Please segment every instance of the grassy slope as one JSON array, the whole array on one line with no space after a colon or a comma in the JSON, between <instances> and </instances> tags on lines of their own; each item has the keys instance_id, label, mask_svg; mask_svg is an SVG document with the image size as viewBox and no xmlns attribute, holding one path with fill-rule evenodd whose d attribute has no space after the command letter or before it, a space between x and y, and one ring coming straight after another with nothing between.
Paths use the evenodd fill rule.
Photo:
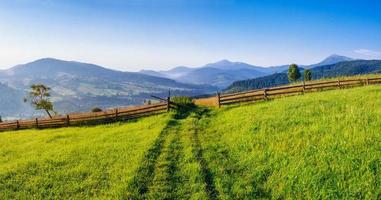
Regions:
<instances>
[{"instance_id":1,"label":"grassy slope","mask_svg":"<svg viewBox=\"0 0 381 200\"><path fill-rule=\"evenodd\" d=\"M212 112L210 117L201 120L203 131L200 140L203 141L204 155L214 176L214 182L221 198L291 198L334 199L341 198L346 199L350 198L357 199L369 198L374 199L381 198L381 89L378 85L364 88L358 88L339 91L330 91L286 98L258 104L239 107L232 107Z\"/></svg>"},{"instance_id":2,"label":"grassy slope","mask_svg":"<svg viewBox=\"0 0 381 200\"><path fill-rule=\"evenodd\" d=\"M0 134L0 199L28 197L32 195L36 198L60 197L65 198L71 197L81 199L85 197L139 199L143 198L156 199L210 199L297 198L355 198L380 198L381 168L381 87L377 86L318 93L279 99L273 101L213 110L202 108L196 108L182 115L163 115L142 119L135 123L109 125L97 127L23 131Z\"/></svg>"},{"instance_id":3,"label":"grassy slope","mask_svg":"<svg viewBox=\"0 0 381 200\"><path fill-rule=\"evenodd\" d=\"M85 197L100 198L115 198L122 195L128 183L133 176L135 171L139 166L142 157L166 125L169 116L160 115L125 124L102 125L95 127L68 128L45 130L32 130L4 133L0 134L0 199L19 199L34 198L38 199L57 198L72 198L81 199Z\"/></svg>"}]
</instances>

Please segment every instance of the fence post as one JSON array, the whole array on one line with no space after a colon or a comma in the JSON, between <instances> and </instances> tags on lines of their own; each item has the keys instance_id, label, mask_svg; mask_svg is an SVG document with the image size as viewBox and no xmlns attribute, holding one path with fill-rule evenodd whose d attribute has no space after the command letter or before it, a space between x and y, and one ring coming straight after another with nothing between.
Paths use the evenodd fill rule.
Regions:
<instances>
[{"instance_id":1,"label":"fence post","mask_svg":"<svg viewBox=\"0 0 381 200\"><path fill-rule=\"evenodd\" d=\"M264 91L264 100L268 100L267 88L265 88Z\"/></svg>"},{"instance_id":2,"label":"fence post","mask_svg":"<svg viewBox=\"0 0 381 200\"><path fill-rule=\"evenodd\" d=\"M302 91L304 95L305 91L305 81L303 81L303 91Z\"/></svg>"},{"instance_id":3,"label":"fence post","mask_svg":"<svg viewBox=\"0 0 381 200\"><path fill-rule=\"evenodd\" d=\"M70 119L69 115L66 115L66 124L68 128L70 125Z\"/></svg>"},{"instance_id":4,"label":"fence post","mask_svg":"<svg viewBox=\"0 0 381 200\"><path fill-rule=\"evenodd\" d=\"M170 110L170 98L168 95L167 100L167 112L171 111Z\"/></svg>"},{"instance_id":5,"label":"fence post","mask_svg":"<svg viewBox=\"0 0 381 200\"><path fill-rule=\"evenodd\" d=\"M170 99L171 93L170 95L170 90L168 90L167 104L167 112L171 111L170 110Z\"/></svg>"},{"instance_id":6,"label":"fence post","mask_svg":"<svg viewBox=\"0 0 381 200\"><path fill-rule=\"evenodd\" d=\"M217 100L218 108L222 107L221 106L220 97L221 99L220 92L217 92Z\"/></svg>"},{"instance_id":7,"label":"fence post","mask_svg":"<svg viewBox=\"0 0 381 200\"><path fill-rule=\"evenodd\" d=\"M116 108L115 111L115 120L118 120L118 108Z\"/></svg>"},{"instance_id":8,"label":"fence post","mask_svg":"<svg viewBox=\"0 0 381 200\"><path fill-rule=\"evenodd\" d=\"M341 85L340 80L337 80L337 85L339 89L341 89Z\"/></svg>"},{"instance_id":9,"label":"fence post","mask_svg":"<svg viewBox=\"0 0 381 200\"><path fill-rule=\"evenodd\" d=\"M366 78L366 80L365 84L368 85L369 85L369 78Z\"/></svg>"},{"instance_id":10,"label":"fence post","mask_svg":"<svg viewBox=\"0 0 381 200\"><path fill-rule=\"evenodd\" d=\"M38 118L35 118L36 128L38 128L39 127L38 122Z\"/></svg>"},{"instance_id":11,"label":"fence post","mask_svg":"<svg viewBox=\"0 0 381 200\"><path fill-rule=\"evenodd\" d=\"M0 115L0 123L2 123L2 119Z\"/></svg>"},{"instance_id":12,"label":"fence post","mask_svg":"<svg viewBox=\"0 0 381 200\"><path fill-rule=\"evenodd\" d=\"M17 129L20 129L20 124L18 119L16 122Z\"/></svg>"}]
</instances>

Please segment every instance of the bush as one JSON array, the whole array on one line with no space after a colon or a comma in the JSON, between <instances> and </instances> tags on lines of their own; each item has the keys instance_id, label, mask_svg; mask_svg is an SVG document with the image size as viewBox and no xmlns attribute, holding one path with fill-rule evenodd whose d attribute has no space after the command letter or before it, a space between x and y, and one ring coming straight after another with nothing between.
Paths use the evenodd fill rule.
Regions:
<instances>
[{"instance_id":1,"label":"bush","mask_svg":"<svg viewBox=\"0 0 381 200\"><path fill-rule=\"evenodd\" d=\"M171 101L177 104L184 105L193 105L193 103L192 98L185 96L174 96L176 97L171 97Z\"/></svg>"},{"instance_id":2,"label":"bush","mask_svg":"<svg viewBox=\"0 0 381 200\"><path fill-rule=\"evenodd\" d=\"M176 105L176 113L175 118L179 119L184 118L195 108L195 104L193 103L192 98L185 96L174 96L176 97L171 97L171 102L175 103Z\"/></svg>"},{"instance_id":3,"label":"bush","mask_svg":"<svg viewBox=\"0 0 381 200\"><path fill-rule=\"evenodd\" d=\"M102 109L98 107L94 107L94 109L93 107L91 111L94 112L102 112Z\"/></svg>"}]
</instances>

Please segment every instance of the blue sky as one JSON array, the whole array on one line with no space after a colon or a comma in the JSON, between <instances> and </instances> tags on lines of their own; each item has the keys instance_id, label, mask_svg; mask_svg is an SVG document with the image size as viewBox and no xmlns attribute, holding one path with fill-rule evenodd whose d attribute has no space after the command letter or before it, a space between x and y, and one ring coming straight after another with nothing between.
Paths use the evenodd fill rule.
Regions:
<instances>
[{"instance_id":1,"label":"blue sky","mask_svg":"<svg viewBox=\"0 0 381 200\"><path fill-rule=\"evenodd\" d=\"M381 59L381 3L374 0L240 0L67 0L0 0L0 68L8 68L14 65L45 57L49 57L95 63L111 68L128 71L136 71L142 69L167 69L178 65L197 66L223 59L246 62L262 66L269 66L292 63L305 64L316 63L331 54L339 54L357 58L374 59Z\"/></svg>"}]
</instances>

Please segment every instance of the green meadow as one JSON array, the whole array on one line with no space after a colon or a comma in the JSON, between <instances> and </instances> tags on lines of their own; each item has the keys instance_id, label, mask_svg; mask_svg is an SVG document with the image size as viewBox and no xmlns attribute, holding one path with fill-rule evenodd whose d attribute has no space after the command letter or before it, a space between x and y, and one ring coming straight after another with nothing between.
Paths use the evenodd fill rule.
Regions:
<instances>
[{"instance_id":1,"label":"green meadow","mask_svg":"<svg viewBox=\"0 0 381 200\"><path fill-rule=\"evenodd\" d=\"M0 199L72 199L92 198L119 197L127 187L128 182L132 179L145 153L155 141L169 120L169 116L161 115L142 119L138 121L124 124L101 125L94 127L67 128L40 130L30 130L4 133L0 133Z\"/></svg>"},{"instance_id":2,"label":"green meadow","mask_svg":"<svg viewBox=\"0 0 381 200\"><path fill-rule=\"evenodd\" d=\"M0 133L0 199L177 199L381 199L381 86L369 86L358 88L320 92L256 103L230 106L219 109L192 107L180 113L173 112L129 122L95 126L39 130L30 130Z\"/></svg>"}]
</instances>

